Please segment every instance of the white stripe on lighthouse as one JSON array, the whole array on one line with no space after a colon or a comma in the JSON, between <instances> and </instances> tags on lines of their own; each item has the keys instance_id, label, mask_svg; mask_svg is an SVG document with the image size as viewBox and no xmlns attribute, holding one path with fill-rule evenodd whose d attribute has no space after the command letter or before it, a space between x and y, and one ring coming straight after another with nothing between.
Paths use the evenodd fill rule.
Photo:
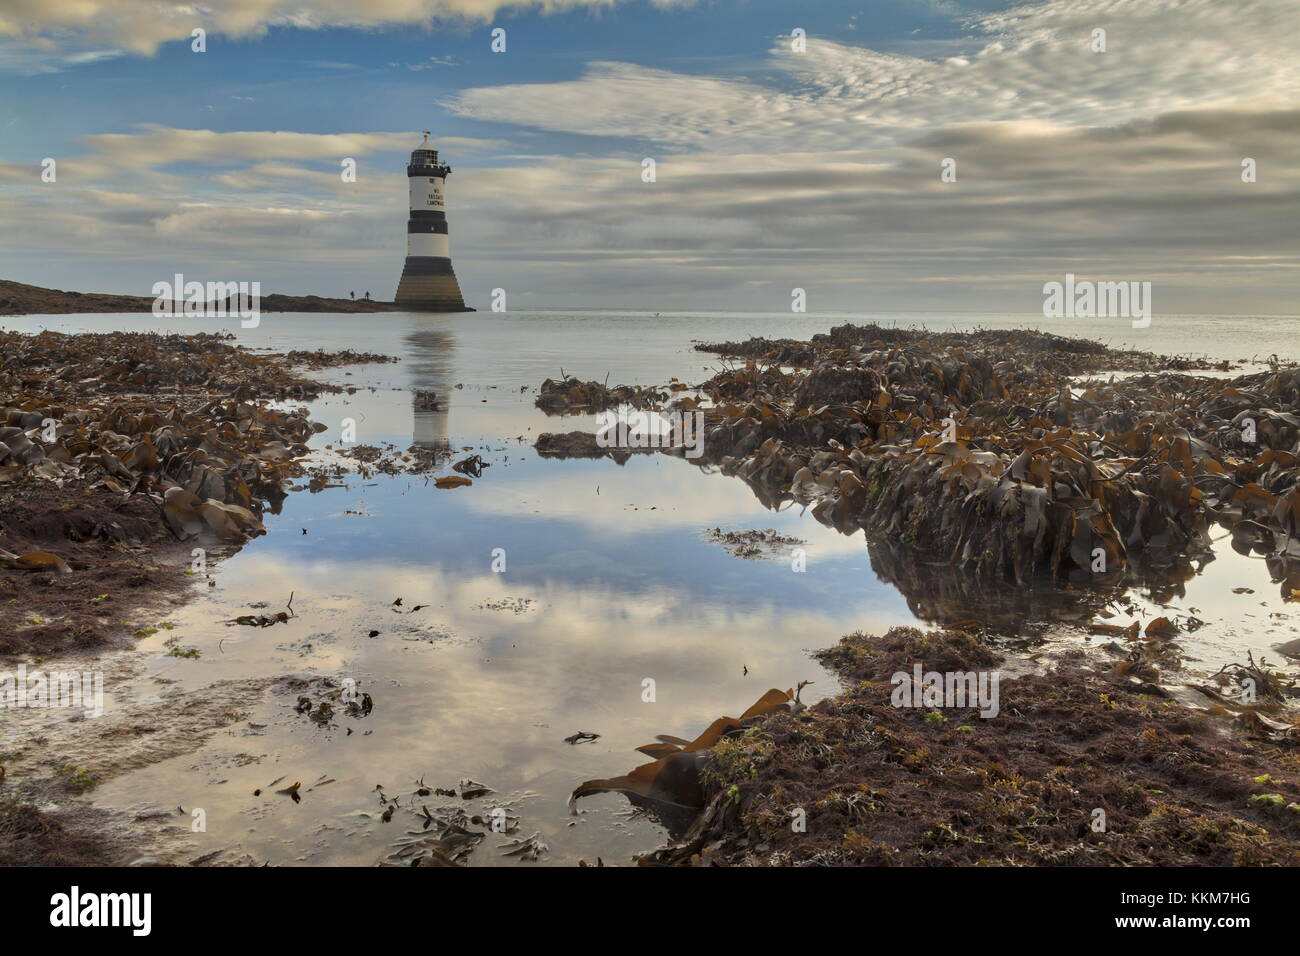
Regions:
<instances>
[{"instance_id":1,"label":"white stripe on lighthouse","mask_svg":"<svg viewBox=\"0 0 1300 956\"><path fill-rule=\"evenodd\" d=\"M436 177L413 176L408 178L409 188L409 210L420 210L445 211L444 198L444 180Z\"/></svg>"},{"instance_id":2,"label":"white stripe on lighthouse","mask_svg":"<svg viewBox=\"0 0 1300 956\"><path fill-rule=\"evenodd\" d=\"M447 234L409 233L407 255L412 256L449 258L449 243Z\"/></svg>"}]
</instances>

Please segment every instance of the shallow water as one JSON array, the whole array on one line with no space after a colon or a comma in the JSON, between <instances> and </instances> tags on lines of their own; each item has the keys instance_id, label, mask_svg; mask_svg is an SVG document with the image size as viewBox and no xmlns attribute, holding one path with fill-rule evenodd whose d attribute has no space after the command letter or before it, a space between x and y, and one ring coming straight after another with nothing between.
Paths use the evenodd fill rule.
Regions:
<instances>
[{"instance_id":1,"label":"shallow water","mask_svg":"<svg viewBox=\"0 0 1300 956\"><path fill-rule=\"evenodd\" d=\"M519 836L539 831L551 848L541 863L570 864L581 858L618 863L661 842L663 830L614 794L583 799L572 816L566 797L581 780L622 774L646 759L633 750L662 732L692 738L719 714L739 714L765 690L813 679L806 702L836 691L835 682L806 654L853 630L876 631L917 620L903 594L876 577L861 533L845 537L795 508L768 512L743 483L664 455L633 456L628 462L542 460L531 447L538 432L593 428L590 417L548 418L533 406L533 388L561 371L614 384L703 380L719 363L690 344L758 335L804 337L849 320L924 324L932 329L1033 326L1156 351L1241 359L1294 351L1296 318L1170 317L1137 331L1115 320L1057 322L1014 316L718 315L550 312L454 315L263 315L258 329L230 328L253 348L350 348L399 355L403 361L317 373L359 389L312 402L312 417L328 426L313 445L337 444L343 419L355 419L357 443L470 448L492 464L470 488L438 490L423 476L346 477L346 487L292 494L261 536L212 570L215 585L165 619L176 625L140 643L151 660L135 698L199 689L221 679L288 674L352 678L375 699L374 713L324 730L293 711L294 695L259 697L203 750L113 780L94 792L96 803L200 807L207 812L207 833L185 834L199 853L230 846L274 863L373 864L416 819L403 813L384 825L374 787L406 795L421 776L429 787L450 787L466 776L495 788L497 796L466 803L474 813L507 800L521 816ZM1258 561L1223 550L1171 605L1209 623L1182 643L1207 668L1254 653L1295 636L1289 613ZM773 528L807 541L807 572L795 573L787 560L741 560L704 538L711 529ZM121 328L194 331L198 323L133 316L48 316L5 320L10 328L73 331ZM265 630L225 625L256 601L281 609L292 591L295 619ZM471 856L471 864L517 863L498 854L493 834ZM304 783L298 805L267 786L279 777ZM201 651L195 661L166 656L168 637ZM414 389L437 391L440 411L415 408ZM580 729L603 735L573 747L562 740ZM505 573L493 571L493 549L504 549ZM654 681L655 701L642 700L646 679ZM306 792L321 777L335 781Z\"/></svg>"}]
</instances>

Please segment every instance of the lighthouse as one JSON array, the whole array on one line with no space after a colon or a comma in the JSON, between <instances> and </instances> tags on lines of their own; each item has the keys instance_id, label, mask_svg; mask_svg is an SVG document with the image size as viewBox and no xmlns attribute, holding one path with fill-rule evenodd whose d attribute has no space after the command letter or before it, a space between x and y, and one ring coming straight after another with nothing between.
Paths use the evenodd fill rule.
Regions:
<instances>
[{"instance_id":1,"label":"lighthouse","mask_svg":"<svg viewBox=\"0 0 1300 956\"><path fill-rule=\"evenodd\" d=\"M448 230L445 207L445 181L452 168L439 162L438 151L430 146L429 131L424 131L424 141L412 152L407 169L409 192L409 210L406 259L395 298L397 304L413 311L451 312L472 311L466 308L450 261Z\"/></svg>"}]
</instances>

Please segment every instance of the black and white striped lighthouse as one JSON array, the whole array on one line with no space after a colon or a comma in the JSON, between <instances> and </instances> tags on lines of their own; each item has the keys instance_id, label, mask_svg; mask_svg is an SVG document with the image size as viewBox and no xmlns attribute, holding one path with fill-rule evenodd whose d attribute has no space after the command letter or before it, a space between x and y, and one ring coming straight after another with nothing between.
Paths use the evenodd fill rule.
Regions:
<instances>
[{"instance_id":1,"label":"black and white striped lighthouse","mask_svg":"<svg viewBox=\"0 0 1300 956\"><path fill-rule=\"evenodd\" d=\"M438 151L430 146L429 131L424 131L424 141L412 153L407 169L409 192L409 211L406 260L395 298L397 304L413 311L455 312L467 311L449 258L449 240L444 198L445 180L451 171L451 167L439 163Z\"/></svg>"}]
</instances>

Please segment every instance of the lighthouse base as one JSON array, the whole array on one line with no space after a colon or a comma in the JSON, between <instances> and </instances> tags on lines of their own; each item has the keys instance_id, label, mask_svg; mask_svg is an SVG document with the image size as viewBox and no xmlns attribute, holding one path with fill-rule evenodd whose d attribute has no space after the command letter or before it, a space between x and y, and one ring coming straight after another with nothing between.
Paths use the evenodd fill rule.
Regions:
<instances>
[{"instance_id":1,"label":"lighthouse base","mask_svg":"<svg viewBox=\"0 0 1300 956\"><path fill-rule=\"evenodd\" d=\"M449 259L433 257L407 257L394 301L398 305L412 311L445 312L474 311L465 306L458 282Z\"/></svg>"}]
</instances>

